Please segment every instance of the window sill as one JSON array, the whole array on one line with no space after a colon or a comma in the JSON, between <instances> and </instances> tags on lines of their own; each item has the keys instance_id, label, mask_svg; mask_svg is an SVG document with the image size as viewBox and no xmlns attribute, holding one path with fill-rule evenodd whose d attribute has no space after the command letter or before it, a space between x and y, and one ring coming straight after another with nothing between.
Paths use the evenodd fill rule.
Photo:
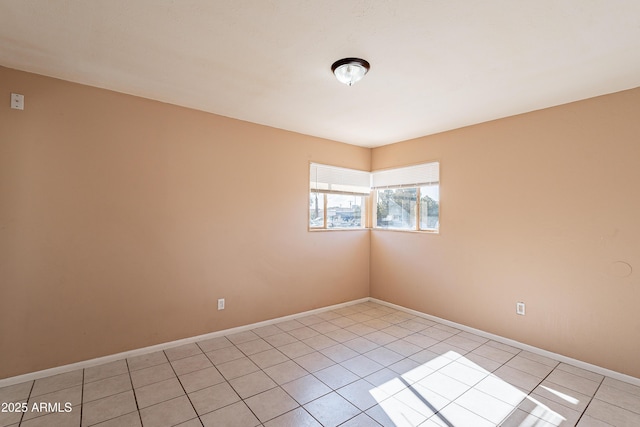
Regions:
<instances>
[{"instance_id":1,"label":"window sill","mask_svg":"<svg viewBox=\"0 0 640 427\"><path fill-rule=\"evenodd\" d=\"M309 233L310 232L327 232L346 231L361 231L370 230L370 228L366 228L362 227L364 228L308 228Z\"/></svg>"},{"instance_id":2,"label":"window sill","mask_svg":"<svg viewBox=\"0 0 640 427\"><path fill-rule=\"evenodd\" d=\"M375 231L392 232L410 233L419 234L431 234L436 235L440 234L439 230L410 230L400 229L382 228L378 228L375 227L370 229Z\"/></svg>"},{"instance_id":3,"label":"window sill","mask_svg":"<svg viewBox=\"0 0 640 427\"><path fill-rule=\"evenodd\" d=\"M369 230L376 231L391 232L395 232L415 234L427 234L438 235L440 234L439 230L412 230L394 229L376 228L366 227L364 228L326 228L328 229L320 228L308 228L308 232L323 232L356 231L364 231Z\"/></svg>"}]
</instances>

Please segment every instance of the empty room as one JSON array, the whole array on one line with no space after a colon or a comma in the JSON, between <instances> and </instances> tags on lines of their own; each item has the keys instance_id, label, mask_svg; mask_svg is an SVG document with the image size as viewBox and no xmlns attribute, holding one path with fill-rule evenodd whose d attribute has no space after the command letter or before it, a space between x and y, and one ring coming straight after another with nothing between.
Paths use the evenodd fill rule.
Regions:
<instances>
[{"instance_id":1,"label":"empty room","mask_svg":"<svg viewBox=\"0 0 640 427\"><path fill-rule=\"evenodd\" d=\"M479 427L640 426L640 3L635 0L444 1L140 0L5 0L0 7L0 427L279 427L366 427L370 426Z\"/></svg>"}]
</instances>

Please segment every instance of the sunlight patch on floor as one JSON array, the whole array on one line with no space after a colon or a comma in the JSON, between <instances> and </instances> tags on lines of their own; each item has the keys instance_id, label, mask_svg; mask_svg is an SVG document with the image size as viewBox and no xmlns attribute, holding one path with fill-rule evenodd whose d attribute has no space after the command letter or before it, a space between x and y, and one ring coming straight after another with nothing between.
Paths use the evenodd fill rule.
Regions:
<instances>
[{"instance_id":1,"label":"sunlight patch on floor","mask_svg":"<svg viewBox=\"0 0 640 427\"><path fill-rule=\"evenodd\" d=\"M543 403L537 400L456 352L448 351L374 388L369 391L390 421L397 427L416 426L429 420L429 425L448 427L471 425L479 427L498 425L505 420L520 406L534 407L524 411L528 413L525 419L520 422L519 427L531 427L542 424L550 426L560 426L566 419ZM542 386L548 391L569 403L576 404L579 400L549 387Z\"/></svg>"}]
</instances>

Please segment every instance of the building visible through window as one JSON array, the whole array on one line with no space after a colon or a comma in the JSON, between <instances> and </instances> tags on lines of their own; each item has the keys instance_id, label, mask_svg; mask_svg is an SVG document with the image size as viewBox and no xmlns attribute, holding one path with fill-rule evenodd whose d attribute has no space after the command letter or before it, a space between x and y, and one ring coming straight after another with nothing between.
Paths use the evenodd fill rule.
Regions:
<instances>
[{"instance_id":1,"label":"building visible through window","mask_svg":"<svg viewBox=\"0 0 640 427\"><path fill-rule=\"evenodd\" d=\"M369 172L312 163L310 169L309 229L343 229L364 228L366 217L366 206L365 199L370 193L370 176Z\"/></svg>"},{"instance_id":2,"label":"building visible through window","mask_svg":"<svg viewBox=\"0 0 640 427\"><path fill-rule=\"evenodd\" d=\"M439 232L440 210L439 162L432 162L412 166L369 172L312 163L310 169L309 229L343 229L364 228L368 217L372 217L373 228L415 231ZM373 193L373 212L367 213L367 197Z\"/></svg>"}]
</instances>

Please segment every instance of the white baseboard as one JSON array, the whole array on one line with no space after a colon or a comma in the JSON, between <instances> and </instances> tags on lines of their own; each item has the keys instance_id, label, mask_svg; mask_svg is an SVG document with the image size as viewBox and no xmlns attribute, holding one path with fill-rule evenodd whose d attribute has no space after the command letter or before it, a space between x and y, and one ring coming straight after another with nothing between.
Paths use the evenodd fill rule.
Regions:
<instances>
[{"instance_id":1,"label":"white baseboard","mask_svg":"<svg viewBox=\"0 0 640 427\"><path fill-rule=\"evenodd\" d=\"M502 343L546 357L550 358L602 375L638 386L640 386L640 379L595 365L545 350L496 335L464 325L414 310L398 305L374 298L369 298L369 300L380 304L440 323Z\"/></svg>"},{"instance_id":2,"label":"white baseboard","mask_svg":"<svg viewBox=\"0 0 640 427\"><path fill-rule=\"evenodd\" d=\"M150 353L217 337L242 332L256 328L270 325L276 323L336 309L360 303L370 301L434 321L502 343L543 356L548 357L587 370L638 386L640 386L640 379L595 365L535 347L444 319L371 297L366 297L355 300L264 321L169 342L88 360L21 375L0 380L0 388L28 381L34 380L80 369L88 368L123 359Z\"/></svg>"},{"instance_id":3,"label":"white baseboard","mask_svg":"<svg viewBox=\"0 0 640 427\"><path fill-rule=\"evenodd\" d=\"M88 368L119 360L167 349L204 340L246 331L252 329L265 326L314 314L337 309L356 304L369 301L368 297L350 301L290 315L246 325L201 335L155 345L119 353L61 366L12 377L4 379L0 379L0 388L24 382L60 374L80 369Z\"/></svg>"}]
</instances>

